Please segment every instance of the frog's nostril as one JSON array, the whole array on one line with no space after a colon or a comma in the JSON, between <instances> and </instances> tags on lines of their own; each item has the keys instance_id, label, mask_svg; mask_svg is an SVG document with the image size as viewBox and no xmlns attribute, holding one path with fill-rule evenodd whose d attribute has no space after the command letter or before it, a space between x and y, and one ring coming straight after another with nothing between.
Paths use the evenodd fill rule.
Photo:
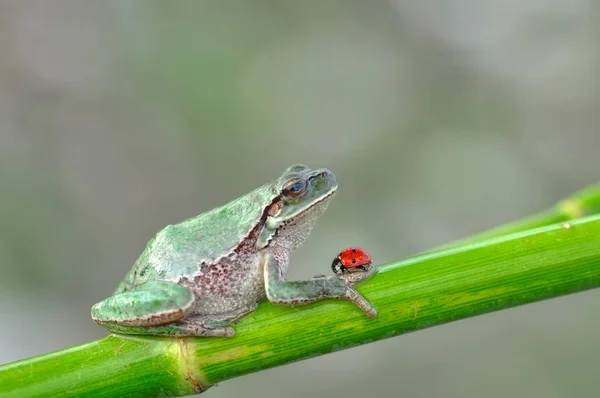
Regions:
<instances>
[{"instance_id":1,"label":"frog's nostril","mask_svg":"<svg viewBox=\"0 0 600 398\"><path fill-rule=\"evenodd\" d=\"M330 171L326 169L321 169L317 174L313 174L309 179L312 183L324 183L335 182L335 175Z\"/></svg>"}]
</instances>

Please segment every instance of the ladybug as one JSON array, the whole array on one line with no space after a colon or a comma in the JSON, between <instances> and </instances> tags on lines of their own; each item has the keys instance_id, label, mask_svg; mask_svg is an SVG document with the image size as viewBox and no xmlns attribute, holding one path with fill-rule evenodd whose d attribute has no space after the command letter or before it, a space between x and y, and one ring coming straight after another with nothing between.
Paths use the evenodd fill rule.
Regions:
<instances>
[{"instance_id":1,"label":"ladybug","mask_svg":"<svg viewBox=\"0 0 600 398\"><path fill-rule=\"evenodd\" d=\"M371 257L364 249L353 247L344 250L334 259L331 266L332 270L335 274L340 275L347 273L361 271L367 271L372 261Z\"/></svg>"}]
</instances>

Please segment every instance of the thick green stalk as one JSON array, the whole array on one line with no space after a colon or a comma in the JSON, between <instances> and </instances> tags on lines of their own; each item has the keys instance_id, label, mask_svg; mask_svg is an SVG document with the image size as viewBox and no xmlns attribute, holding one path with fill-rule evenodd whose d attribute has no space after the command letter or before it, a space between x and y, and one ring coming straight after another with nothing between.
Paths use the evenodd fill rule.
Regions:
<instances>
[{"instance_id":1,"label":"thick green stalk","mask_svg":"<svg viewBox=\"0 0 600 398\"><path fill-rule=\"evenodd\" d=\"M6 365L0 368L0 396L28 397L35 396L129 396L185 395L226 379L291 362L464 318L600 286L600 215L525 231L472 244L433 252L380 267L378 274L357 289L379 309L378 318L368 320L359 309L347 302L328 301L304 307L289 308L263 303L256 312L242 319L236 327L237 336L231 339L215 338L189 338L183 339L110 337L70 349Z\"/></svg>"},{"instance_id":2,"label":"thick green stalk","mask_svg":"<svg viewBox=\"0 0 600 398\"><path fill-rule=\"evenodd\" d=\"M70 396L119 397L182 396L194 393L181 368L181 352L177 340L165 340L157 342L150 339L128 339L111 335L103 339L52 353L16 362L0 367L0 397L61 397Z\"/></svg>"}]
</instances>

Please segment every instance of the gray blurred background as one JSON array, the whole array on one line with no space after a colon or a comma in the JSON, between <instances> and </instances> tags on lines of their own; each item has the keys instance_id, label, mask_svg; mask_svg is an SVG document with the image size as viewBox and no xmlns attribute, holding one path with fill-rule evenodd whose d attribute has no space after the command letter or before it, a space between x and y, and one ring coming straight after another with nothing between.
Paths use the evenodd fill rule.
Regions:
<instances>
[{"instance_id":1,"label":"gray blurred background","mask_svg":"<svg viewBox=\"0 0 600 398\"><path fill-rule=\"evenodd\" d=\"M339 194L304 246L295 254L289 277L297 280L327 271L333 256L343 247L357 245L367 248L379 263L392 261L547 208L576 189L600 180L599 83L600 57L599 6L584 0L326 1L52 1L0 0L0 364L100 338L107 334L88 317L91 305L110 294L155 232L165 226L218 206L278 176L292 162L329 167L339 176ZM597 396L600 349L599 291L592 291L446 325L224 382L207 392L205 397L365 397L576 397Z\"/></svg>"}]
</instances>

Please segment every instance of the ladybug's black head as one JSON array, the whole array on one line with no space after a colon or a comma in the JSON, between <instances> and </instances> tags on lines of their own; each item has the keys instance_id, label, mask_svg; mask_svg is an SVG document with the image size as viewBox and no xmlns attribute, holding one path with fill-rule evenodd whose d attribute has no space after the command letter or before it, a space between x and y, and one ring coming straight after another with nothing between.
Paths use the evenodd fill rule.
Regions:
<instances>
[{"instance_id":1,"label":"ladybug's black head","mask_svg":"<svg viewBox=\"0 0 600 398\"><path fill-rule=\"evenodd\" d=\"M339 275L343 273L343 269L344 267L339 257L336 257L333 261L331 266L332 272L338 275Z\"/></svg>"}]
</instances>

